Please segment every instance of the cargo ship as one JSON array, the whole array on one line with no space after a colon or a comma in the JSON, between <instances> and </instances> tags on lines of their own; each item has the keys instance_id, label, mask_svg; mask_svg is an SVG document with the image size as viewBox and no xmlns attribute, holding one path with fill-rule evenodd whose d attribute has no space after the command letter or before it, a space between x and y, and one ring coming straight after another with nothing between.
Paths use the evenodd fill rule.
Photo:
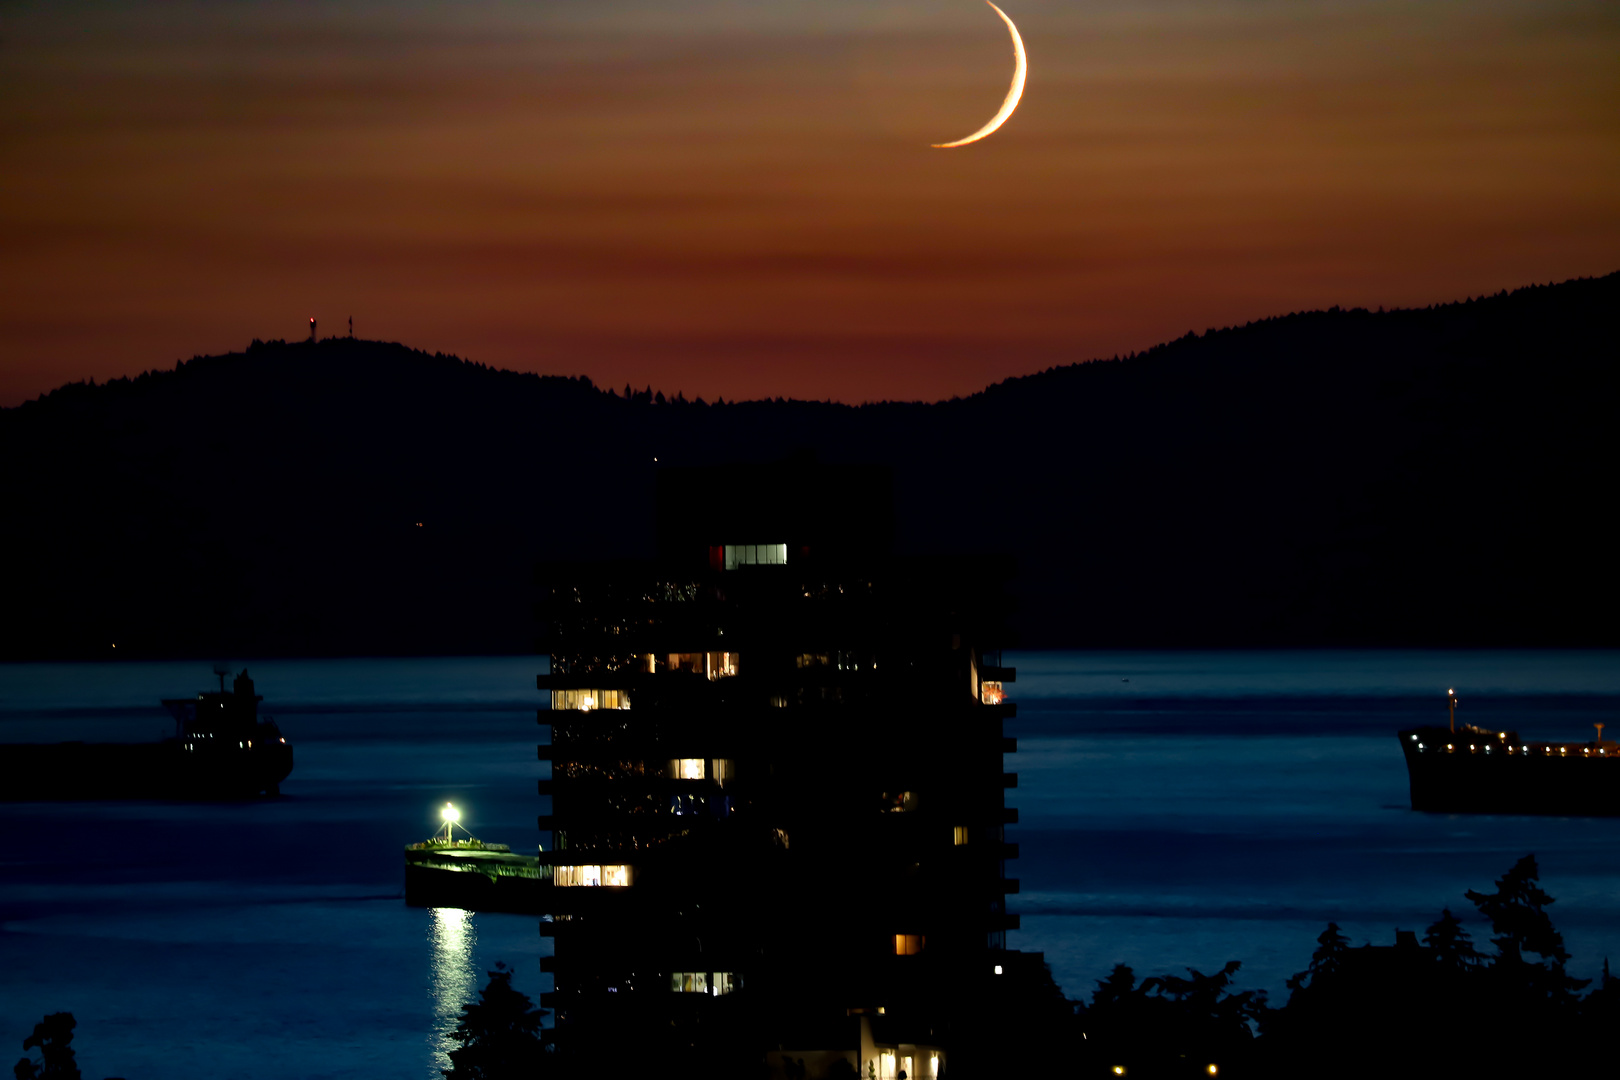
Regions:
<instances>
[{"instance_id":1,"label":"cargo ship","mask_svg":"<svg viewBox=\"0 0 1620 1080\"><path fill-rule=\"evenodd\" d=\"M218 667L219 691L204 691L191 698L162 700L176 722L175 736L150 743L97 743L75 742L0 745L0 799L15 801L144 798L245 798L279 794L279 785L293 770L293 750L273 720L258 718L259 696L246 669L237 674L229 691L224 685L228 669Z\"/></svg>"},{"instance_id":2,"label":"cargo ship","mask_svg":"<svg viewBox=\"0 0 1620 1080\"><path fill-rule=\"evenodd\" d=\"M1398 735L1409 772L1411 807L1417 811L1578 816L1620 816L1620 743L1602 740L1602 724L1596 724L1597 738L1584 742L1525 741L1515 730L1493 730L1455 722L1456 695L1448 690L1451 723L1403 730Z\"/></svg>"},{"instance_id":3,"label":"cargo ship","mask_svg":"<svg viewBox=\"0 0 1620 1080\"><path fill-rule=\"evenodd\" d=\"M541 864L538 857L512 853L508 845L481 841L469 833L462 839L452 835L460 816L453 805L447 804L440 814L445 823L445 832L405 848L405 896L407 905L418 907L450 907L476 911L543 914L542 894L552 868Z\"/></svg>"}]
</instances>

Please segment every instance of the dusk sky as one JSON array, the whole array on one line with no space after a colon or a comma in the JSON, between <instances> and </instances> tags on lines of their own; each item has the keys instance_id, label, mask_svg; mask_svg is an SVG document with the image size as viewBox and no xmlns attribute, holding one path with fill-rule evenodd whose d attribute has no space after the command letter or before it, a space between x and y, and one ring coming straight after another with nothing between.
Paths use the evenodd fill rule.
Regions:
<instances>
[{"instance_id":1,"label":"dusk sky","mask_svg":"<svg viewBox=\"0 0 1620 1080\"><path fill-rule=\"evenodd\" d=\"M1029 53L1023 102L1000 132L966 148L929 149L978 129L1001 104L1013 67L1006 29L980 0L771 0L95 3L0 3L0 405L14 405L69 380L116 377L269 338L341 333L352 314L356 333L507 367L702 395L938 399L1048 366L1138 349L1184 333L1309 307L1420 305L1620 268L1620 5L1610 0L1182 0L1004 0Z\"/></svg>"}]
</instances>

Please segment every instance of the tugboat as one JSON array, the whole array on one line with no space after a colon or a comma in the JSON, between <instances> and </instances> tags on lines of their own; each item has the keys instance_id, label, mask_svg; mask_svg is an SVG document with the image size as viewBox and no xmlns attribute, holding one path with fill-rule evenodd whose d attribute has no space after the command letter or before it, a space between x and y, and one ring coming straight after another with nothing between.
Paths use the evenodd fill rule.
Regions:
<instances>
[{"instance_id":1,"label":"tugboat","mask_svg":"<svg viewBox=\"0 0 1620 1080\"><path fill-rule=\"evenodd\" d=\"M1597 738L1592 741L1567 743L1523 741L1514 730L1492 730L1454 722L1458 700L1453 690L1447 690L1450 724L1402 730L1398 735L1409 772L1411 805L1416 811L1581 816L1620 816L1620 744L1602 739L1603 724L1596 724Z\"/></svg>"},{"instance_id":2,"label":"tugboat","mask_svg":"<svg viewBox=\"0 0 1620 1080\"><path fill-rule=\"evenodd\" d=\"M258 718L259 696L246 669L236 676L229 691L224 684L229 669L219 665L214 671L220 680L219 691L204 691L191 698L162 701L177 723L175 736L153 743L131 744L68 742L52 744L10 744L0 748L0 799L12 801L141 798L240 798L279 794L279 785L293 770L293 751L273 720Z\"/></svg>"},{"instance_id":3,"label":"tugboat","mask_svg":"<svg viewBox=\"0 0 1620 1080\"><path fill-rule=\"evenodd\" d=\"M444 833L405 848L405 896L407 905L417 907L450 907L476 911L542 914L542 894L552 867L541 865L538 857L513 854L508 845L485 843L468 833L463 840L452 835L461 813L449 802L440 812L445 825Z\"/></svg>"}]
</instances>

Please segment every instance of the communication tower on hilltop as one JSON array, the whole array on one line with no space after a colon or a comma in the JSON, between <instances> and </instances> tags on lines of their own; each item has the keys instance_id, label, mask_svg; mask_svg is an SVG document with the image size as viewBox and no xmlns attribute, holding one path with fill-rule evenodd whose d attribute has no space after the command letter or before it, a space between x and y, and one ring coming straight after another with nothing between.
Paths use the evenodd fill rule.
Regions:
<instances>
[{"instance_id":1,"label":"communication tower on hilltop","mask_svg":"<svg viewBox=\"0 0 1620 1080\"><path fill-rule=\"evenodd\" d=\"M316 333L317 323L315 318L311 317L309 320L309 328L310 332L309 341L312 344L316 342Z\"/></svg>"}]
</instances>

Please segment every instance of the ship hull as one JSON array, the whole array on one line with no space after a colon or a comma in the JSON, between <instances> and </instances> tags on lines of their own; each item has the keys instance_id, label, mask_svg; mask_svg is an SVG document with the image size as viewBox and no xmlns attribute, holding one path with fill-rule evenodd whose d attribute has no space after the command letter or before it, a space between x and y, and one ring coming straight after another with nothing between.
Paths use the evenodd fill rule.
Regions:
<instances>
[{"instance_id":1,"label":"ship hull","mask_svg":"<svg viewBox=\"0 0 1620 1080\"><path fill-rule=\"evenodd\" d=\"M1399 734L1409 774L1412 809L1425 812L1576 816L1620 816L1620 754L1582 753L1578 743L1573 752L1508 751L1508 746L1475 742L1473 751L1463 739L1443 729L1410 729Z\"/></svg>"},{"instance_id":2,"label":"ship hull","mask_svg":"<svg viewBox=\"0 0 1620 1080\"><path fill-rule=\"evenodd\" d=\"M542 868L537 858L507 854L407 850L405 873L405 896L407 905L418 907L454 907L473 911L530 914L544 914L543 898L548 892L543 874L549 867Z\"/></svg>"},{"instance_id":3,"label":"ship hull","mask_svg":"<svg viewBox=\"0 0 1620 1080\"><path fill-rule=\"evenodd\" d=\"M148 799L234 799L278 794L280 782L293 770L292 748L280 743L243 753L187 754L176 740L145 744L95 744L91 743L15 744L0 746L0 801L18 801Z\"/></svg>"}]
</instances>

